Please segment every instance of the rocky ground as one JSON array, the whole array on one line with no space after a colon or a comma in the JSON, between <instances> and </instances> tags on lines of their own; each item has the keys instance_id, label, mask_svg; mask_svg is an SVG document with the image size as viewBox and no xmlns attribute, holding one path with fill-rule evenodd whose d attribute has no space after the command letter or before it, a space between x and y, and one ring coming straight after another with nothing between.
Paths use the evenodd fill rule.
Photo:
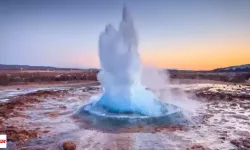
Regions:
<instances>
[{"instance_id":1,"label":"rocky ground","mask_svg":"<svg viewBox=\"0 0 250 150\"><path fill-rule=\"evenodd\" d=\"M155 127L143 126L132 128L121 129L115 132L109 132L86 127L89 122L81 122L78 118L73 116L76 111L94 95L100 93L100 88L93 83L90 83L66 86L58 86L40 89L30 87L27 89L5 89L0 92L0 133L7 134L9 149L37 150L48 149L54 150L59 149L63 149L67 150L74 149L106 149L114 150L127 149L137 149L192 150L246 150L250 149L250 87L246 85L226 83L196 83L183 83L175 84L170 88L175 92L179 90L185 91L188 98L193 99L202 104L194 112L192 119L194 123L184 126L180 126L176 125Z\"/></svg>"}]
</instances>

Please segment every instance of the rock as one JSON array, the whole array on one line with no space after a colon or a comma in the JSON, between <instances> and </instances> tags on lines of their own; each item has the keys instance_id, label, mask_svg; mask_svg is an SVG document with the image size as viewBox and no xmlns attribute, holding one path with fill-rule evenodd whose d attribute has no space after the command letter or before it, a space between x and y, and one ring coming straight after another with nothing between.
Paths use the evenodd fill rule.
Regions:
<instances>
[{"instance_id":1,"label":"rock","mask_svg":"<svg viewBox=\"0 0 250 150\"><path fill-rule=\"evenodd\" d=\"M64 105L59 105L59 108L63 109L67 109L68 108Z\"/></svg>"},{"instance_id":2,"label":"rock","mask_svg":"<svg viewBox=\"0 0 250 150\"><path fill-rule=\"evenodd\" d=\"M237 106L237 103L231 103L230 106Z\"/></svg>"},{"instance_id":3,"label":"rock","mask_svg":"<svg viewBox=\"0 0 250 150\"><path fill-rule=\"evenodd\" d=\"M240 142L236 140L232 140L229 142L237 147L241 146L240 145Z\"/></svg>"},{"instance_id":4,"label":"rock","mask_svg":"<svg viewBox=\"0 0 250 150\"><path fill-rule=\"evenodd\" d=\"M250 148L250 140L244 140L243 142L243 146L247 147L245 148Z\"/></svg>"},{"instance_id":5,"label":"rock","mask_svg":"<svg viewBox=\"0 0 250 150\"><path fill-rule=\"evenodd\" d=\"M58 117L59 115L59 113L57 112L52 112L48 113L48 116L52 118Z\"/></svg>"},{"instance_id":6,"label":"rock","mask_svg":"<svg viewBox=\"0 0 250 150\"><path fill-rule=\"evenodd\" d=\"M250 138L244 138L246 139L241 138L237 140L236 139L234 140L229 141L231 142L231 144L235 145L238 149L247 150L250 148Z\"/></svg>"},{"instance_id":7,"label":"rock","mask_svg":"<svg viewBox=\"0 0 250 150\"><path fill-rule=\"evenodd\" d=\"M64 150L76 150L76 146L75 143L74 143L71 141L67 141L63 143L63 146Z\"/></svg>"},{"instance_id":8,"label":"rock","mask_svg":"<svg viewBox=\"0 0 250 150\"><path fill-rule=\"evenodd\" d=\"M250 109L250 105L246 104L242 104L239 106L245 109Z\"/></svg>"},{"instance_id":9,"label":"rock","mask_svg":"<svg viewBox=\"0 0 250 150\"><path fill-rule=\"evenodd\" d=\"M233 114L235 115L230 115L233 117L239 119L248 120L248 116L237 114Z\"/></svg>"},{"instance_id":10,"label":"rock","mask_svg":"<svg viewBox=\"0 0 250 150\"><path fill-rule=\"evenodd\" d=\"M44 134L51 132L48 130L44 130L46 131L42 131L42 133L46 133Z\"/></svg>"},{"instance_id":11,"label":"rock","mask_svg":"<svg viewBox=\"0 0 250 150\"><path fill-rule=\"evenodd\" d=\"M202 145L198 144L194 144L191 148L187 148L187 150L206 150Z\"/></svg>"},{"instance_id":12,"label":"rock","mask_svg":"<svg viewBox=\"0 0 250 150\"><path fill-rule=\"evenodd\" d=\"M232 101L234 99L230 96L228 96L225 98L229 101Z\"/></svg>"},{"instance_id":13,"label":"rock","mask_svg":"<svg viewBox=\"0 0 250 150\"><path fill-rule=\"evenodd\" d=\"M89 90L85 88L81 90L83 91L81 92L87 92Z\"/></svg>"},{"instance_id":14,"label":"rock","mask_svg":"<svg viewBox=\"0 0 250 150\"><path fill-rule=\"evenodd\" d=\"M17 88L17 90L20 90L20 88Z\"/></svg>"}]
</instances>

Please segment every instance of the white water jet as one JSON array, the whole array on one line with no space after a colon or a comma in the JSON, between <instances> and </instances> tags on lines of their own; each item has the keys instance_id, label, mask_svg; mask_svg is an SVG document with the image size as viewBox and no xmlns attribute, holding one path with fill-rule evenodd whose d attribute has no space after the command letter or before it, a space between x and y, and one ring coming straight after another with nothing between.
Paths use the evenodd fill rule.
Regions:
<instances>
[{"instance_id":1,"label":"white water jet","mask_svg":"<svg viewBox=\"0 0 250 150\"><path fill-rule=\"evenodd\" d=\"M137 50L138 44L137 35L134 26L133 20L127 8L124 6L122 20L117 31L112 25L107 25L104 32L101 33L99 39L99 55L101 68L102 68L98 75L98 79L103 87L103 92L100 96L91 97L92 101L80 108L79 114L89 114L94 117L93 120L101 117L99 124L105 124L105 120L103 123L101 120L106 119L115 119L123 121L124 126L126 121L137 123L138 120L149 124L153 122L157 124L161 124L182 123L186 121L183 116L180 108L167 102L158 100L160 96L146 89L145 85L141 84L141 76L142 68L139 54ZM157 85L164 83L163 78L159 78L155 79L154 77L148 80L157 81ZM149 85L151 89L155 89L159 91L166 86L156 86L156 87ZM152 75L159 75L156 71L151 71Z\"/></svg>"},{"instance_id":2,"label":"white water jet","mask_svg":"<svg viewBox=\"0 0 250 150\"><path fill-rule=\"evenodd\" d=\"M157 100L156 96L151 92L147 90L141 83L141 67L140 56L137 50L138 44L137 35L134 27L133 20L127 8L124 6L123 11L122 21L120 23L119 29L117 30L111 25L107 25L104 32L100 34L99 41L99 55L101 67L102 69L98 75L98 78L102 86L104 91L100 99L97 104L114 112L135 113L152 116L160 116L167 111L171 111L165 107L161 102Z\"/></svg>"}]
</instances>

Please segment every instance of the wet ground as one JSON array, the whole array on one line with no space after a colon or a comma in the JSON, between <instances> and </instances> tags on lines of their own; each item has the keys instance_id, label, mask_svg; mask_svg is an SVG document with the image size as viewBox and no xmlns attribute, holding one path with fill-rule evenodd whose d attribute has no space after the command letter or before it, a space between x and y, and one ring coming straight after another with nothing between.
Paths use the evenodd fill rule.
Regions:
<instances>
[{"instance_id":1,"label":"wet ground","mask_svg":"<svg viewBox=\"0 0 250 150\"><path fill-rule=\"evenodd\" d=\"M100 87L92 83L87 83L89 84L53 87L18 89L7 89L0 92L0 133L7 133L8 141L8 149L28 149L26 150L48 149L54 150L59 149L100 149L109 150L131 149L131 150L138 149L182 150L191 149L201 150L205 149L232 150L238 150L236 149L246 150L250 149L250 87L237 84L222 83L218 84L212 83L175 84L170 87L174 92L185 91L188 98L196 100L203 105L199 105L190 117L195 122L186 126L176 125L171 125L155 127L149 126L141 126L121 129L111 132L95 128L91 128L91 123L82 121L78 118L73 116L85 102L86 104L92 95L96 95L100 93Z\"/></svg>"}]
</instances>

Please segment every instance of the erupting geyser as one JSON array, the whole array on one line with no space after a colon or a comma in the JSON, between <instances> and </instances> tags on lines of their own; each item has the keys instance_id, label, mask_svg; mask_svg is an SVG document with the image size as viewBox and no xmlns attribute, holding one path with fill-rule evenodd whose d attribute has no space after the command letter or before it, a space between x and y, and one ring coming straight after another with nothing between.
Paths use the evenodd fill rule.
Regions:
<instances>
[{"instance_id":1,"label":"erupting geyser","mask_svg":"<svg viewBox=\"0 0 250 150\"><path fill-rule=\"evenodd\" d=\"M163 103L158 100L151 91L146 90L146 88L141 83L141 67L140 56L137 50L138 44L137 36L131 16L127 8L124 6L123 11L122 21L120 23L119 29L117 30L111 25L107 25L104 32L101 33L99 39L99 55L101 67L102 68L99 74L98 73L98 78L103 88L103 93L99 98L92 101L86 105L81 108L81 112L87 112L91 114L105 116L120 116L139 117L155 117L164 116L178 112L178 108L175 106Z\"/></svg>"},{"instance_id":2,"label":"erupting geyser","mask_svg":"<svg viewBox=\"0 0 250 150\"><path fill-rule=\"evenodd\" d=\"M123 17L119 27L118 31L111 25L107 25L105 31L100 35L99 44L99 56L101 64L102 70L98 76L100 82L103 86L104 92L100 100L97 104L115 112L134 112L143 114L148 115L160 115L162 112L162 105L159 103L151 92L146 90L140 83L141 67L139 54L137 50L137 45L138 43L132 19L126 7L124 7L123 12Z\"/></svg>"}]
</instances>

